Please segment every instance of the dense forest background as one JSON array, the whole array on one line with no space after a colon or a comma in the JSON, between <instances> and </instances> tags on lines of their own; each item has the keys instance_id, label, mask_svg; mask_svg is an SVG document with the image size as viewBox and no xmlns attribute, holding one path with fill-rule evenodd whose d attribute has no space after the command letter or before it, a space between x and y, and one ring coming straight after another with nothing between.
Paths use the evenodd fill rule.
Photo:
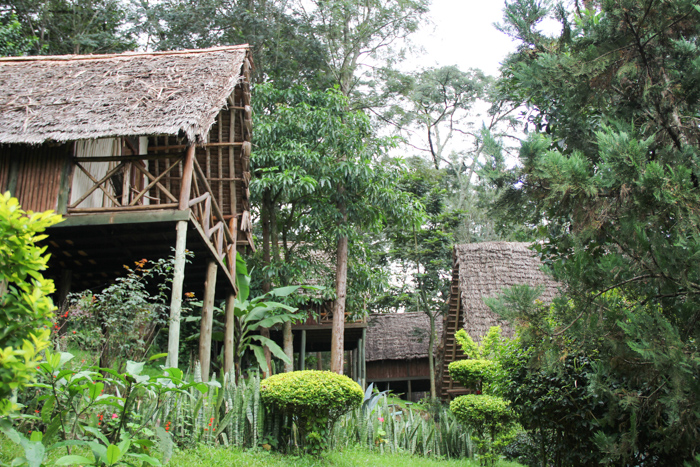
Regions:
<instances>
[{"instance_id":1,"label":"dense forest background","mask_svg":"<svg viewBox=\"0 0 700 467\"><path fill-rule=\"evenodd\" d=\"M542 306L533 290L512 289L491 306L520 327L520 341L503 363L512 379L502 390L512 402L533 443L551 455L552 464L681 465L694 459L700 448L700 212L699 193L700 8L695 0L508 0L499 28L520 44L496 77L452 66L399 72L409 39L429 10L429 0L200 0L14 1L0 3L0 53L4 55L120 52L134 49L166 50L250 43L255 61L254 183L250 186L256 199L259 253L254 260L257 288L309 281L328 286L322 294L304 300L336 299L336 312L421 311L437 317L445 308L453 243L498 240L532 241L544 264L562 285L563 296L551 306ZM558 34L544 34L539 26L546 19L559 23Z\"/></svg>"}]
</instances>

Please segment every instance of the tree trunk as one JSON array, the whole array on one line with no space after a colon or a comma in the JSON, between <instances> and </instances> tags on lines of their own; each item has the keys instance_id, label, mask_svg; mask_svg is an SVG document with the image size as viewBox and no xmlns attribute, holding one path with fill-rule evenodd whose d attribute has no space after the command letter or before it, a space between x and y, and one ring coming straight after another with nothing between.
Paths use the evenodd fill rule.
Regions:
<instances>
[{"instance_id":1,"label":"tree trunk","mask_svg":"<svg viewBox=\"0 0 700 467\"><path fill-rule=\"evenodd\" d=\"M337 298L334 305L331 350L331 371L343 374L344 329L347 285L348 238L347 236L339 237L337 249L336 291Z\"/></svg>"},{"instance_id":2,"label":"tree trunk","mask_svg":"<svg viewBox=\"0 0 700 467\"><path fill-rule=\"evenodd\" d=\"M270 191L266 189L263 195L262 211L261 213L263 240L263 267L271 265L271 249L270 214L273 209ZM263 378L270 376L271 362L271 357L269 349L265 346L264 349L268 372L263 372ZM263 292L266 293L271 290L271 284L267 275L263 274ZM270 338L269 328L260 328L260 333L263 337Z\"/></svg>"}]
</instances>

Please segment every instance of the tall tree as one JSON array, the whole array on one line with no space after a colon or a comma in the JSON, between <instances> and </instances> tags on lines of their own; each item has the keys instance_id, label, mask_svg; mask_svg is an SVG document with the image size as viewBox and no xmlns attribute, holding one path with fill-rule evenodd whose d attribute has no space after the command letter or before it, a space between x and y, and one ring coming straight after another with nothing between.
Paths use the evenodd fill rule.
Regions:
<instances>
[{"instance_id":1,"label":"tall tree","mask_svg":"<svg viewBox=\"0 0 700 467\"><path fill-rule=\"evenodd\" d=\"M295 258L304 257L309 248L324 251L336 250L338 238L352 239L359 239L367 232L377 232L385 226L388 218L397 224L412 225L420 214L420 208L408 193L395 189L394 183L403 167L389 159L378 163L388 141L375 138L365 112L348 110L348 98L337 90L312 91L299 87L281 91L270 83L256 86L256 149L253 160L256 176L251 186L253 195L268 203L271 231L269 236L275 258L270 258L269 278L286 281L303 280L307 271L289 266ZM356 292L372 288L370 277L362 267L355 271ZM347 250L343 267L347 271ZM336 303L342 293L336 289ZM338 350L342 360L342 347ZM345 319L344 310L340 316Z\"/></svg>"},{"instance_id":2,"label":"tall tree","mask_svg":"<svg viewBox=\"0 0 700 467\"><path fill-rule=\"evenodd\" d=\"M127 23L127 5L119 0L51 0L47 1L27 0L10 0L0 3L0 18L4 18L3 22L14 15L22 26L21 31L24 38L32 43L31 54L79 54L121 52L136 48L136 39Z\"/></svg>"},{"instance_id":3,"label":"tall tree","mask_svg":"<svg viewBox=\"0 0 700 467\"><path fill-rule=\"evenodd\" d=\"M313 25L314 34L325 47L328 59L327 66L342 94L349 97L351 106L361 107L360 87L365 71L362 67L368 59L379 60L382 52L390 53L391 46L416 30L428 8L429 0L370 0L360 2L356 0L339 0L331 2L312 0L310 2L298 1L297 10L308 23ZM336 191L332 198L335 203L337 232L336 263L336 297L333 315L333 331L331 355L331 371L343 373L344 327L347 287L348 244L353 206L349 204L352 198L351 192L356 189L341 182L334 186ZM351 162L353 155L340 153L338 162L341 166Z\"/></svg>"},{"instance_id":4,"label":"tall tree","mask_svg":"<svg viewBox=\"0 0 700 467\"><path fill-rule=\"evenodd\" d=\"M679 465L694 458L700 448L700 364L696 356L700 353L700 191L698 182L700 175L700 79L700 8L691 0L576 1L569 9L534 0L518 0L508 3L503 30L521 42L520 50L505 63L502 91L514 102L525 105L529 131L536 133L522 146L519 169L504 175L500 182L505 189L498 205L505 214L539 226L544 241L537 248L565 287L568 301L556 304L548 320L529 318L529 327L541 331L538 347L542 353L584 354L594 360L589 389L606 401L606 415L595 422L587 436L594 436L605 461L623 465ZM549 15L561 23L562 33L551 38L538 30L538 23Z\"/></svg>"}]
</instances>

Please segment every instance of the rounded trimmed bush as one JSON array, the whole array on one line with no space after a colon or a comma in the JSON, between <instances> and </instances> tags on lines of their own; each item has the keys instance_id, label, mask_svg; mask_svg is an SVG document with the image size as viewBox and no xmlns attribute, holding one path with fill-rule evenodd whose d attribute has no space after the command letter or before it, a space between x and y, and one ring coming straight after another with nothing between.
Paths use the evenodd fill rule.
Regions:
<instances>
[{"instance_id":1,"label":"rounded trimmed bush","mask_svg":"<svg viewBox=\"0 0 700 467\"><path fill-rule=\"evenodd\" d=\"M493 465L502 451L510 442L515 434L514 425L514 416L507 401L499 397L484 395L469 394L455 398L450 404L450 409L461 423L473 429L472 439L476 442L482 465L489 464Z\"/></svg>"},{"instance_id":2,"label":"rounded trimmed bush","mask_svg":"<svg viewBox=\"0 0 700 467\"><path fill-rule=\"evenodd\" d=\"M512 421L513 417L507 401L499 397L484 395L476 395L470 394L455 398L450 404L450 409L455 415L459 421L466 425L472 426L482 433L484 428L494 426L498 424L507 425Z\"/></svg>"},{"instance_id":3,"label":"rounded trimmed bush","mask_svg":"<svg viewBox=\"0 0 700 467\"><path fill-rule=\"evenodd\" d=\"M338 417L362 404L364 393L358 384L346 376L327 371L306 370L274 375L261 382L261 398L268 408L285 413L298 427L306 444L307 451L318 453L326 446L328 428Z\"/></svg>"},{"instance_id":4,"label":"rounded trimmed bush","mask_svg":"<svg viewBox=\"0 0 700 467\"><path fill-rule=\"evenodd\" d=\"M482 382L489 382L493 377L497 363L491 360L471 359L460 360L450 363L448 369L451 377L456 381L468 388L479 389Z\"/></svg>"}]
</instances>

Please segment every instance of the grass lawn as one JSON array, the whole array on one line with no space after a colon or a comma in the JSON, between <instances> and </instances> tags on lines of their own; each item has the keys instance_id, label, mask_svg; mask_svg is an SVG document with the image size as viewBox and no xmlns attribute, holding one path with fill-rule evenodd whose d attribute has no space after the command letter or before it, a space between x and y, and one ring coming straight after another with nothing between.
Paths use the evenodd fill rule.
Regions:
<instances>
[{"instance_id":1,"label":"grass lawn","mask_svg":"<svg viewBox=\"0 0 700 467\"><path fill-rule=\"evenodd\" d=\"M310 467L315 466L361 467L476 467L480 464L475 461L463 459L459 460L441 460L429 459L402 454L393 454L373 452L357 447L327 453L319 459L307 456L302 457L276 454L263 451L243 451L201 446L195 449L180 452L175 455L168 465L176 467L210 466L228 465L258 467ZM518 463L502 462L497 464L498 467L520 467Z\"/></svg>"},{"instance_id":2,"label":"grass lawn","mask_svg":"<svg viewBox=\"0 0 700 467\"><path fill-rule=\"evenodd\" d=\"M282 455L261 450L251 451L245 451L200 445L196 448L182 451L176 451L173 457L167 465L174 467L200 467L228 465L258 467L299 467L326 466L349 467L414 467L477 467L479 462L468 460L436 460L402 454L395 454L372 452L362 448L354 447L328 453L320 458L305 456ZM20 456L24 453L21 448L8 440L4 435L0 434L0 465L5 464L9 465L15 456ZM66 454L65 450L61 449L50 453L48 466L52 461ZM85 449L76 448L73 452L91 458L91 454ZM498 467L520 467L518 463L502 462L497 464Z\"/></svg>"}]
</instances>

